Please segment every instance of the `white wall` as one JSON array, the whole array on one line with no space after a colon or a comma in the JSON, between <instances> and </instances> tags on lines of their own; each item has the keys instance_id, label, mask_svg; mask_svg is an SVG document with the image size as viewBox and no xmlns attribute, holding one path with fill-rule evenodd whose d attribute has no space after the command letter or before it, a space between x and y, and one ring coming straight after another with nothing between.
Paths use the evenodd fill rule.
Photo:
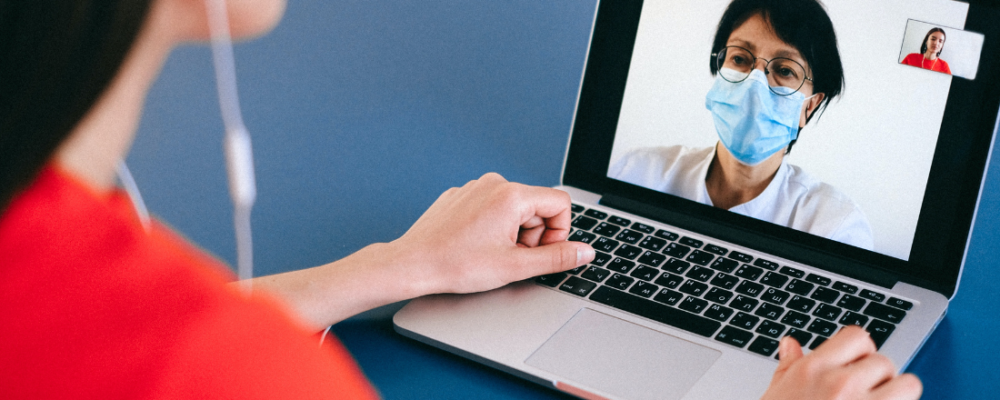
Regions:
<instances>
[{"instance_id":1,"label":"white wall","mask_svg":"<svg viewBox=\"0 0 1000 400\"><path fill-rule=\"evenodd\" d=\"M964 27L968 4L944 0L827 0L825 4L834 23L845 73L846 88L839 100L832 103L826 113L806 127L788 160L844 192L858 203L870 220L875 238L875 251L903 259L908 258L943 112L952 77L942 74L927 75L926 71L898 64L898 56L908 19L931 21L945 26ZM709 66L712 40L719 20L730 0L680 0L676 1L648 1L644 5L612 154L612 163L628 150L639 147L672 145L711 146L718 140L709 114L704 105L705 96L712 84Z\"/></svg>"},{"instance_id":2,"label":"white wall","mask_svg":"<svg viewBox=\"0 0 1000 400\"><path fill-rule=\"evenodd\" d=\"M970 32L916 20L908 20L898 60L900 63L909 53L919 53L923 40L931 29L936 27L945 30L945 45L939 56L941 60L946 61L953 75L972 80L976 75L980 59L982 46L984 42L984 36L978 33Z\"/></svg>"}]
</instances>

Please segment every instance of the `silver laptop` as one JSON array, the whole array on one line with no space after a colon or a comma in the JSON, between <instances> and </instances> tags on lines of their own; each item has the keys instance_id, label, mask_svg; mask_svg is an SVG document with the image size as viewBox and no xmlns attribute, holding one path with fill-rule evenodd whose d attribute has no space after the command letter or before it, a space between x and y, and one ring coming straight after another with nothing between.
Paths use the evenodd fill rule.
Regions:
<instances>
[{"instance_id":1,"label":"silver laptop","mask_svg":"<svg viewBox=\"0 0 1000 400\"><path fill-rule=\"evenodd\" d=\"M1000 9L985 2L940 0L826 0L823 8L802 7L800 1L761 19L752 0L602 1L598 3L560 186L574 201L571 239L591 243L599 253L592 264L473 295L437 295L413 300L394 316L395 329L403 335L581 398L636 399L719 399L760 397L775 370L778 339L791 335L809 352L845 325L860 325L869 332L882 352L903 371L942 319L958 287L998 121L1000 74ZM733 112L747 102L726 102L734 97L759 99L766 106L753 112ZM767 114L791 104L791 111L733 122L738 116ZM765 139L747 140L745 130L756 130ZM748 59L756 69L741 69ZM783 149L768 154L767 145Z\"/></svg>"}]
</instances>

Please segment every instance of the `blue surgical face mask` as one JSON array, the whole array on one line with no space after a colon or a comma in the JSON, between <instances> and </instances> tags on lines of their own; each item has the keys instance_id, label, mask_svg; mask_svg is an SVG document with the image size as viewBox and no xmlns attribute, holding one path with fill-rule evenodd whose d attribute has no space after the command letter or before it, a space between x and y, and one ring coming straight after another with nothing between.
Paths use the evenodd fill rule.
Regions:
<instances>
[{"instance_id":1,"label":"blue surgical face mask","mask_svg":"<svg viewBox=\"0 0 1000 400\"><path fill-rule=\"evenodd\" d=\"M712 112L715 127L722 143L737 160L744 164L752 166L757 165L775 153L787 147L789 143L797 137L801 112L806 97L800 92L785 96L779 96L771 91L766 77L762 71L754 69L744 81L737 83L728 82L719 75L706 97L706 108Z\"/></svg>"}]
</instances>

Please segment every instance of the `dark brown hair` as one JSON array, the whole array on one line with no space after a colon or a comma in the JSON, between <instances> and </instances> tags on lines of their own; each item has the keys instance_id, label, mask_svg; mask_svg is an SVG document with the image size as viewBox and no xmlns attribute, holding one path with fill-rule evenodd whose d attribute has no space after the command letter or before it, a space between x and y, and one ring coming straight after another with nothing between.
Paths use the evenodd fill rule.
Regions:
<instances>
[{"instance_id":1,"label":"dark brown hair","mask_svg":"<svg viewBox=\"0 0 1000 400\"><path fill-rule=\"evenodd\" d=\"M144 23L152 0L16 0L0 2L0 212L5 209L13 197L32 182L39 171L49 160L54 152L97 101L117 73Z\"/></svg>"}]
</instances>

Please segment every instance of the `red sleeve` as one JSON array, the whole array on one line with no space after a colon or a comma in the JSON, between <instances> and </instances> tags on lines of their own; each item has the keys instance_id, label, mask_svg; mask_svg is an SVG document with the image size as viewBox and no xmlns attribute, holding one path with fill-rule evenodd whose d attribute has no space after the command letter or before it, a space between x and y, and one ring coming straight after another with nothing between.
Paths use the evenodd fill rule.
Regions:
<instances>
[{"instance_id":1,"label":"red sleeve","mask_svg":"<svg viewBox=\"0 0 1000 400\"><path fill-rule=\"evenodd\" d=\"M944 73L951 75L951 71L949 65L943 60L939 58L940 64L939 68L937 70Z\"/></svg>"},{"instance_id":2,"label":"red sleeve","mask_svg":"<svg viewBox=\"0 0 1000 400\"><path fill-rule=\"evenodd\" d=\"M120 195L102 196L49 169L0 215L0 399L212 398L370 399L378 396L344 348L334 341L320 349L316 338L291 319L284 308L273 299L255 295L252 301L224 283L231 278L225 267L160 225L147 234L138 224L128 203Z\"/></svg>"},{"instance_id":3,"label":"red sleeve","mask_svg":"<svg viewBox=\"0 0 1000 400\"><path fill-rule=\"evenodd\" d=\"M919 58L922 58L922 55L917 53L912 53L903 58L902 64L907 65L918 67L921 67Z\"/></svg>"}]
</instances>

